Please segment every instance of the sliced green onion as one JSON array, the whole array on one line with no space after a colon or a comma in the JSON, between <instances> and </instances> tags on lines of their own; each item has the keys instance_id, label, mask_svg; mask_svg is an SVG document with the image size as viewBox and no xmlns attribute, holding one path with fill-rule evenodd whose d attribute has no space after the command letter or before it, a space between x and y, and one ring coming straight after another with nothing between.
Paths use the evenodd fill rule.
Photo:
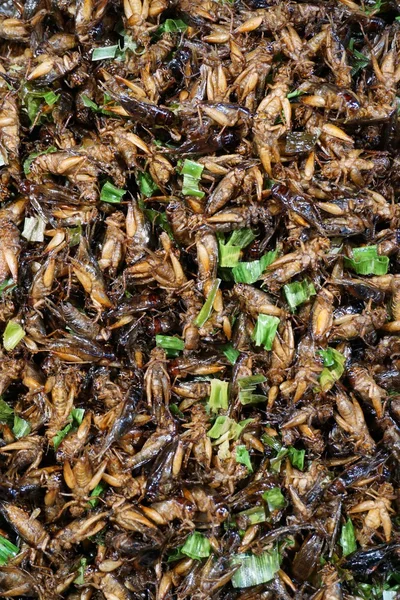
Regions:
<instances>
[{"instance_id":1,"label":"sliced green onion","mask_svg":"<svg viewBox=\"0 0 400 600\"><path fill-rule=\"evenodd\" d=\"M135 175L140 192L147 198L151 197L158 188L157 184L154 181L149 173L145 172L137 172Z\"/></svg>"},{"instance_id":2,"label":"sliced green onion","mask_svg":"<svg viewBox=\"0 0 400 600\"><path fill-rule=\"evenodd\" d=\"M16 556L19 552L19 548L3 536L0 536L0 566L6 565L8 561Z\"/></svg>"},{"instance_id":3,"label":"sliced green onion","mask_svg":"<svg viewBox=\"0 0 400 600\"><path fill-rule=\"evenodd\" d=\"M218 413L220 409L224 410L228 410L228 387L229 383L227 381L223 381L216 379L211 379L211 391L210 396L208 402L208 407L210 408L210 412L214 413Z\"/></svg>"},{"instance_id":4,"label":"sliced green onion","mask_svg":"<svg viewBox=\"0 0 400 600\"><path fill-rule=\"evenodd\" d=\"M168 556L167 562L169 563L172 562L185 558L185 556L182 552L182 546L178 546L177 548L173 549L173 550Z\"/></svg>"},{"instance_id":5,"label":"sliced green onion","mask_svg":"<svg viewBox=\"0 0 400 600\"><path fill-rule=\"evenodd\" d=\"M95 508L99 502L99 498L104 492L107 488L108 487L106 483L102 481L100 481L98 485L94 488L90 495L90 498L88 502L88 508Z\"/></svg>"},{"instance_id":6,"label":"sliced green onion","mask_svg":"<svg viewBox=\"0 0 400 600\"><path fill-rule=\"evenodd\" d=\"M157 30L157 34L167 33L184 32L187 30L188 26L180 19L166 19L166 21L160 25L160 26Z\"/></svg>"},{"instance_id":7,"label":"sliced green onion","mask_svg":"<svg viewBox=\"0 0 400 600\"><path fill-rule=\"evenodd\" d=\"M266 350L270 351L280 322L280 318L273 316L260 314L258 317L255 328L254 329L252 338L257 346L263 345Z\"/></svg>"},{"instance_id":8,"label":"sliced green onion","mask_svg":"<svg viewBox=\"0 0 400 600\"><path fill-rule=\"evenodd\" d=\"M234 231L227 242L224 242L223 235L219 235L219 266L222 268L226 268L235 267L239 261L241 250L255 239L254 233L249 229L243 229Z\"/></svg>"},{"instance_id":9,"label":"sliced green onion","mask_svg":"<svg viewBox=\"0 0 400 600\"><path fill-rule=\"evenodd\" d=\"M59 446L63 440L71 430L72 428L72 424L70 423L63 428L63 429L58 431L52 439L55 452L56 451L57 451Z\"/></svg>"},{"instance_id":10,"label":"sliced green onion","mask_svg":"<svg viewBox=\"0 0 400 600\"><path fill-rule=\"evenodd\" d=\"M74 421L79 425L82 423L85 411L85 409L81 408L73 408L71 411L70 415L73 420Z\"/></svg>"},{"instance_id":11,"label":"sliced green onion","mask_svg":"<svg viewBox=\"0 0 400 600\"><path fill-rule=\"evenodd\" d=\"M193 559L198 560L206 558L210 555L211 551L211 547L209 539L200 533L196 531L188 537L185 542L180 551L185 555Z\"/></svg>"},{"instance_id":12,"label":"sliced green onion","mask_svg":"<svg viewBox=\"0 0 400 600\"><path fill-rule=\"evenodd\" d=\"M183 175L183 186L182 191L183 195L188 195L200 198L204 197L205 193L199 189L199 184L204 166L189 159L185 159L181 172Z\"/></svg>"},{"instance_id":13,"label":"sliced green onion","mask_svg":"<svg viewBox=\"0 0 400 600\"><path fill-rule=\"evenodd\" d=\"M231 428L231 432L234 440L238 440L241 435L243 431L247 426L250 423L254 421L254 419L250 418L243 420L238 423L234 422Z\"/></svg>"},{"instance_id":14,"label":"sliced green onion","mask_svg":"<svg viewBox=\"0 0 400 600\"><path fill-rule=\"evenodd\" d=\"M231 566L241 565L234 574L231 581L234 588L244 588L259 585L271 581L279 570L281 558L277 548L273 548L258 555L240 554L233 557L230 562Z\"/></svg>"},{"instance_id":15,"label":"sliced green onion","mask_svg":"<svg viewBox=\"0 0 400 600\"><path fill-rule=\"evenodd\" d=\"M234 267L238 264L240 256L241 251L240 247L226 245L219 242L219 266L222 268Z\"/></svg>"},{"instance_id":16,"label":"sliced green onion","mask_svg":"<svg viewBox=\"0 0 400 600\"><path fill-rule=\"evenodd\" d=\"M56 452L58 448L63 439L67 436L70 431L76 428L81 424L83 420L85 410L81 408L73 408L71 412L68 418L69 418L70 422L61 430L59 430L53 438L53 443L54 449Z\"/></svg>"},{"instance_id":17,"label":"sliced green onion","mask_svg":"<svg viewBox=\"0 0 400 600\"><path fill-rule=\"evenodd\" d=\"M14 423L12 431L13 431L14 436L18 439L26 436L30 434L31 428L30 424L28 422L17 415L14 415Z\"/></svg>"},{"instance_id":18,"label":"sliced green onion","mask_svg":"<svg viewBox=\"0 0 400 600\"><path fill-rule=\"evenodd\" d=\"M53 91L49 91L43 95L43 99L44 99L47 105L51 106L57 102L59 100L60 96L59 94L55 94Z\"/></svg>"},{"instance_id":19,"label":"sliced green onion","mask_svg":"<svg viewBox=\"0 0 400 600\"><path fill-rule=\"evenodd\" d=\"M309 300L311 296L316 294L315 288L313 284L304 280L301 282L295 282L288 284L284 285L284 291L287 301L289 305L292 310L303 303Z\"/></svg>"},{"instance_id":20,"label":"sliced green onion","mask_svg":"<svg viewBox=\"0 0 400 600\"><path fill-rule=\"evenodd\" d=\"M226 245L241 247L239 248L244 248L250 244L256 237L256 236L252 230L244 228L245 229L234 230L231 235Z\"/></svg>"},{"instance_id":21,"label":"sliced green onion","mask_svg":"<svg viewBox=\"0 0 400 600\"><path fill-rule=\"evenodd\" d=\"M67 229L69 236L69 247L73 247L79 244L83 232L81 224L79 223L76 227L70 228Z\"/></svg>"},{"instance_id":22,"label":"sliced green onion","mask_svg":"<svg viewBox=\"0 0 400 600\"><path fill-rule=\"evenodd\" d=\"M31 242L44 242L44 233L46 225L45 221L40 217L26 217L24 221L24 228L22 233L22 237Z\"/></svg>"},{"instance_id":23,"label":"sliced green onion","mask_svg":"<svg viewBox=\"0 0 400 600\"><path fill-rule=\"evenodd\" d=\"M383 275L387 274L389 265L389 257L378 255L377 246L373 245L374 246L367 246L352 249L353 258L345 258L345 266L354 270L358 275Z\"/></svg>"},{"instance_id":24,"label":"sliced green onion","mask_svg":"<svg viewBox=\"0 0 400 600\"><path fill-rule=\"evenodd\" d=\"M251 508L241 512L236 516L241 517L247 517L249 524L252 525L264 522L267 520L267 515L266 517L264 506L258 506Z\"/></svg>"},{"instance_id":25,"label":"sliced green onion","mask_svg":"<svg viewBox=\"0 0 400 600\"><path fill-rule=\"evenodd\" d=\"M183 350L185 345L183 340L179 338L172 336L156 335L156 345L166 350L168 356L171 357L178 356L179 352Z\"/></svg>"},{"instance_id":26,"label":"sliced green onion","mask_svg":"<svg viewBox=\"0 0 400 600\"><path fill-rule=\"evenodd\" d=\"M248 376L239 378L237 381L238 384L241 389L248 389L253 387L260 383L262 383L266 381L266 377L264 375L260 374L255 374L257 375Z\"/></svg>"},{"instance_id":27,"label":"sliced green onion","mask_svg":"<svg viewBox=\"0 0 400 600\"><path fill-rule=\"evenodd\" d=\"M213 439L217 439L229 431L231 427L235 422L230 418L226 416L218 416L215 421L211 429L208 431L207 436Z\"/></svg>"},{"instance_id":28,"label":"sliced green onion","mask_svg":"<svg viewBox=\"0 0 400 600\"><path fill-rule=\"evenodd\" d=\"M87 559L83 557L80 560L80 564L77 570L78 574L78 576L74 579L73 583L77 584L78 585L84 585L85 581L84 577L87 564Z\"/></svg>"},{"instance_id":29,"label":"sliced green onion","mask_svg":"<svg viewBox=\"0 0 400 600\"><path fill-rule=\"evenodd\" d=\"M266 396L254 393L257 385L267 380L262 374L252 376L244 377L238 379L238 383L240 390L239 395L239 399L242 405L262 403L266 401Z\"/></svg>"},{"instance_id":30,"label":"sliced green onion","mask_svg":"<svg viewBox=\"0 0 400 600\"><path fill-rule=\"evenodd\" d=\"M342 528L339 543L341 545L343 552L343 556L346 556L352 553L357 549L356 539L353 524L349 517L346 523Z\"/></svg>"},{"instance_id":31,"label":"sliced green onion","mask_svg":"<svg viewBox=\"0 0 400 600\"><path fill-rule=\"evenodd\" d=\"M229 343L221 347L223 353L230 363L233 365L235 364L240 354L240 352L233 347L232 344Z\"/></svg>"},{"instance_id":32,"label":"sliced green onion","mask_svg":"<svg viewBox=\"0 0 400 600\"><path fill-rule=\"evenodd\" d=\"M171 414L180 418L184 418L185 415L184 414L179 408L176 404L170 404L169 407Z\"/></svg>"},{"instance_id":33,"label":"sliced green onion","mask_svg":"<svg viewBox=\"0 0 400 600\"><path fill-rule=\"evenodd\" d=\"M238 445L240 446L236 446L235 450L236 462L244 465L248 468L249 472L253 472L253 468L251 462L249 451L247 450L245 445Z\"/></svg>"},{"instance_id":34,"label":"sliced green onion","mask_svg":"<svg viewBox=\"0 0 400 600\"><path fill-rule=\"evenodd\" d=\"M333 348L328 348L328 349L319 351L318 353L323 359L324 368L319 377L322 391L325 392L329 391L333 386L341 377L345 371L345 367L344 367L346 360L345 356Z\"/></svg>"},{"instance_id":35,"label":"sliced green onion","mask_svg":"<svg viewBox=\"0 0 400 600\"><path fill-rule=\"evenodd\" d=\"M5 293L9 293L14 289L17 287L12 278L3 281L0 285L0 296L1 296Z\"/></svg>"},{"instance_id":36,"label":"sliced green onion","mask_svg":"<svg viewBox=\"0 0 400 600\"><path fill-rule=\"evenodd\" d=\"M268 503L268 507L271 512L285 507L286 503L285 499L282 493L280 488L275 487L267 491L262 494L262 498Z\"/></svg>"},{"instance_id":37,"label":"sliced green onion","mask_svg":"<svg viewBox=\"0 0 400 600\"><path fill-rule=\"evenodd\" d=\"M296 468L303 471L304 467L305 455L305 450L298 450L293 447L289 447L288 449L288 453L291 464Z\"/></svg>"},{"instance_id":38,"label":"sliced green onion","mask_svg":"<svg viewBox=\"0 0 400 600\"><path fill-rule=\"evenodd\" d=\"M3 344L4 348L8 351L13 350L20 342L24 338L26 334L24 330L18 322L12 320L7 323L7 325L3 334Z\"/></svg>"},{"instance_id":39,"label":"sliced green onion","mask_svg":"<svg viewBox=\"0 0 400 600\"><path fill-rule=\"evenodd\" d=\"M225 434L229 432L229 438L235 440L239 439L242 432L249 423L253 421L251 418L243 420L237 423L229 417L225 416L218 416L215 421L212 428L207 433L208 437L213 439L217 439L221 437Z\"/></svg>"},{"instance_id":40,"label":"sliced green onion","mask_svg":"<svg viewBox=\"0 0 400 600\"><path fill-rule=\"evenodd\" d=\"M275 437L270 436L267 434L263 434L261 437L262 442L278 452L282 449L282 445L279 440Z\"/></svg>"},{"instance_id":41,"label":"sliced green onion","mask_svg":"<svg viewBox=\"0 0 400 600\"><path fill-rule=\"evenodd\" d=\"M304 90L298 89L287 94L287 98L290 99L292 99L300 96L306 93Z\"/></svg>"},{"instance_id":42,"label":"sliced green onion","mask_svg":"<svg viewBox=\"0 0 400 600\"><path fill-rule=\"evenodd\" d=\"M28 156L23 163L23 167L24 173L27 176L30 172L30 168L33 161L36 157L47 154L56 152L59 150L54 146L50 146L50 147L43 151L31 153Z\"/></svg>"},{"instance_id":43,"label":"sliced green onion","mask_svg":"<svg viewBox=\"0 0 400 600\"><path fill-rule=\"evenodd\" d=\"M206 301L203 306L198 315L194 321L194 325L201 328L210 316L215 298L219 288L221 281L220 279L216 279L213 284L208 294Z\"/></svg>"},{"instance_id":44,"label":"sliced green onion","mask_svg":"<svg viewBox=\"0 0 400 600\"><path fill-rule=\"evenodd\" d=\"M278 452L278 454L274 458L270 460L270 467L273 472L279 473L281 468L282 460L289 454L289 450L286 448L282 447Z\"/></svg>"},{"instance_id":45,"label":"sliced green onion","mask_svg":"<svg viewBox=\"0 0 400 600\"><path fill-rule=\"evenodd\" d=\"M244 283L251 284L257 281L268 266L274 262L277 256L278 251L277 250L271 251L264 255L259 260L248 262L242 262L233 268L232 272L236 283Z\"/></svg>"},{"instance_id":46,"label":"sliced green onion","mask_svg":"<svg viewBox=\"0 0 400 600\"><path fill-rule=\"evenodd\" d=\"M111 183L112 182L107 181L103 186L101 190L100 197L100 201L110 203L120 203L122 198L126 192L126 190L118 188Z\"/></svg>"},{"instance_id":47,"label":"sliced green onion","mask_svg":"<svg viewBox=\"0 0 400 600\"><path fill-rule=\"evenodd\" d=\"M14 411L0 396L0 422L12 424L10 423L13 422Z\"/></svg>"},{"instance_id":48,"label":"sliced green onion","mask_svg":"<svg viewBox=\"0 0 400 600\"><path fill-rule=\"evenodd\" d=\"M116 55L119 47L118 45L113 45L111 46L107 46L96 48L93 50L92 57L92 61L95 61L107 59L111 59L115 58Z\"/></svg>"},{"instance_id":49,"label":"sliced green onion","mask_svg":"<svg viewBox=\"0 0 400 600\"><path fill-rule=\"evenodd\" d=\"M99 106L87 96L84 94L82 94L81 97L82 103L83 103L85 107L90 108L94 111L96 112L100 112L101 110Z\"/></svg>"}]
</instances>

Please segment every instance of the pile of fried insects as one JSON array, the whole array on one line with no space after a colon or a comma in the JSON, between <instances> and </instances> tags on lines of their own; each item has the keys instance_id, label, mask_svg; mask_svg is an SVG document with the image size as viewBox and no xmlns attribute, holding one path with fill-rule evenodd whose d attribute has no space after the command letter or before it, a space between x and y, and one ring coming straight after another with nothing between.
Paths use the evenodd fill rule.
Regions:
<instances>
[{"instance_id":1,"label":"pile of fried insects","mask_svg":"<svg viewBox=\"0 0 400 600\"><path fill-rule=\"evenodd\" d=\"M393 600L400 597L400 258L400 122L400 1L390 0L6 0L0 10L0 597L56 600Z\"/></svg>"}]
</instances>

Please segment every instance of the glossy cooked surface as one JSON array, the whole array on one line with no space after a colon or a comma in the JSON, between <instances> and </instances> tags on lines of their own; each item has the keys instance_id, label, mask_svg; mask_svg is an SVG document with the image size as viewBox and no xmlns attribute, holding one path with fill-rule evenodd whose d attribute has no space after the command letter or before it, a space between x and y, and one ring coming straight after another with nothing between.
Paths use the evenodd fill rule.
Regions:
<instances>
[{"instance_id":1,"label":"glossy cooked surface","mask_svg":"<svg viewBox=\"0 0 400 600\"><path fill-rule=\"evenodd\" d=\"M398 86L400 79L400 9L396 1L340 0L305 2L262 0L123 0L32 0L4 3L0 10L0 381L0 597L83 600L243 600L270 599L345 600L393 598L400 584L398 495L400 448L400 374L399 165Z\"/></svg>"}]
</instances>

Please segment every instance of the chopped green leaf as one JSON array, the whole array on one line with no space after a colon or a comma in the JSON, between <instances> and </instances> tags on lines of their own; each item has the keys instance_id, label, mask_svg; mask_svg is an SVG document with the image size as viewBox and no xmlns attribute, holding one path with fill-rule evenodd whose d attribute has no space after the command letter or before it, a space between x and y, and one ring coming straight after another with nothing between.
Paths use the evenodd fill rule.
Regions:
<instances>
[{"instance_id":1,"label":"chopped green leaf","mask_svg":"<svg viewBox=\"0 0 400 600\"><path fill-rule=\"evenodd\" d=\"M240 354L240 352L233 347L232 344L228 343L221 347L223 353L231 364L234 365L236 362Z\"/></svg>"},{"instance_id":2,"label":"chopped green leaf","mask_svg":"<svg viewBox=\"0 0 400 600\"><path fill-rule=\"evenodd\" d=\"M215 421L211 429L208 431L207 436L213 439L217 439L229 431L231 427L235 422L230 417L224 416L218 416Z\"/></svg>"},{"instance_id":3,"label":"chopped green leaf","mask_svg":"<svg viewBox=\"0 0 400 600\"><path fill-rule=\"evenodd\" d=\"M45 221L40 217L26 217L24 221L24 227L22 235L27 241L34 242L44 242L44 233L46 225Z\"/></svg>"},{"instance_id":4,"label":"chopped green leaf","mask_svg":"<svg viewBox=\"0 0 400 600\"><path fill-rule=\"evenodd\" d=\"M385 2L385 0L377 0L372 4L374 5L366 7L365 6L364 11L367 15L371 15L377 13L381 10L383 5Z\"/></svg>"},{"instance_id":5,"label":"chopped green leaf","mask_svg":"<svg viewBox=\"0 0 400 600\"><path fill-rule=\"evenodd\" d=\"M389 257L377 255L377 245L368 246L355 248L352 249L353 258L345 258L345 266L354 270L358 275L383 275L387 274L389 263Z\"/></svg>"},{"instance_id":6,"label":"chopped green leaf","mask_svg":"<svg viewBox=\"0 0 400 600\"><path fill-rule=\"evenodd\" d=\"M36 157L46 154L53 153L58 151L56 147L54 146L50 146L50 147L43 151L31 153L28 156L23 163L23 167L24 173L27 176L30 172L30 168L33 161Z\"/></svg>"},{"instance_id":7,"label":"chopped green leaf","mask_svg":"<svg viewBox=\"0 0 400 600\"><path fill-rule=\"evenodd\" d=\"M196 531L188 537L185 542L180 551L185 555L193 559L198 560L206 558L210 555L211 551L211 547L209 539L199 532Z\"/></svg>"},{"instance_id":8,"label":"chopped green leaf","mask_svg":"<svg viewBox=\"0 0 400 600\"><path fill-rule=\"evenodd\" d=\"M284 291L287 301L289 305L292 310L303 303L309 300L311 296L317 294L313 284L304 280L301 282L295 282L288 284L284 285Z\"/></svg>"},{"instance_id":9,"label":"chopped green leaf","mask_svg":"<svg viewBox=\"0 0 400 600\"><path fill-rule=\"evenodd\" d=\"M293 447L289 447L288 450L289 458L292 465L296 468L303 471L304 467L305 455L305 450L298 450Z\"/></svg>"},{"instance_id":10,"label":"chopped green leaf","mask_svg":"<svg viewBox=\"0 0 400 600\"><path fill-rule=\"evenodd\" d=\"M267 515L266 517L264 506L257 506L238 513L238 517L242 517L242 516L247 518L250 525L252 525L264 522L267 520Z\"/></svg>"},{"instance_id":11,"label":"chopped green leaf","mask_svg":"<svg viewBox=\"0 0 400 600\"><path fill-rule=\"evenodd\" d=\"M101 190L100 197L100 201L110 203L120 203L122 198L126 192L126 190L118 188L111 183L112 182L107 181L103 186Z\"/></svg>"},{"instance_id":12,"label":"chopped green leaf","mask_svg":"<svg viewBox=\"0 0 400 600\"><path fill-rule=\"evenodd\" d=\"M343 556L346 556L354 552L357 548L356 540L355 535L353 524L349 517L347 521L342 527L339 543L341 545L343 552Z\"/></svg>"},{"instance_id":13,"label":"chopped green leaf","mask_svg":"<svg viewBox=\"0 0 400 600\"><path fill-rule=\"evenodd\" d=\"M219 265L221 268L234 267L238 264L240 256L241 251L240 247L233 246L222 244L224 243L219 242Z\"/></svg>"},{"instance_id":14,"label":"chopped green leaf","mask_svg":"<svg viewBox=\"0 0 400 600\"><path fill-rule=\"evenodd\" d=\"M287 98L290 99L296 98L306 93L306 91L305 90L297 89L287 94Z\"/></svg>"},{"instance_id":15,"label":"chopped green leaf","mask_svg":"<svg viewBox=\"0 0 400 600\"><path fill-rule=\"evenodd\" d=\"M245 445L238 445L240 446L236 446L235 452L236 458L236 462L237 462L244 465L248 468L249 472L253 472L253 468L251 462L249 451L247 450Z\"/></svg>"},{"instance_id":16,"label":"chopped green leaf","mask_svg":"<svg viewBox=\"0 0 400 600\"><path fill-rule=\"evenodd\" d=\"M262 494L262 498L268 503L268 507L271 512L285 507L286 502L280 488L275 487L267 491Z\"/></svg>"},{"instance_id":17,"label":"chopped green leaf","mask_svg":"<svg viewBox=\"0 0 400 600\"><path fill-rule=\"evenodd\" d=\"M107 59L111 59L115 58L116 55L119 47L118 45L111 45L113 46L109 46L99 47L94 49L92 55L92 61L95 61Z\"/></svg>"},{"instance_id":18,"label":"chopped green leaf","mask_svg":"<svg viewBox=\"0 0 400 600\"><path fill-rule=\"evenodd\" d=\"M74 580L73 582L78 585L84 585L85 581L84 577L87 564L87 559L83 556L80 560L80 564L77 570L78 574L78 575Z\"/></svg>"},{"instance_id":19,"label":"chopped green leaf","mask_svg":"<svg viewBox=\"0 0 400 600\"><path fill-rule=\"evenodd\" d=\"M179 408L176 404L170 404L169 407L171 414L180 418L184 418L185 415L184 414Z\"/></svg>"},{"instance_id":20,"label":"chopped green leaf","mask_svg":"<svg viewBox=\"0 0 400 600\"><path fill-rule=\"evenodd\" d=\"M211 390L210 397L208 401L208 405L211 413L217 413L220 409L224 410L228 410L228 382L215 379L211 379Z\"/></svg>"},{"instance_id":21,"label":"chopped green leaf","mask_svg":"<svg viewBox=\"0 0 400 600\"><path fill-rule=\"evenodd\" d=\"M242 432L249 423L253 421L251 418L243 420L237 423L229 417L225 416L218 416L215 421L212 428L208 431L207 435L213 439L217 439L223 436L228 433L229 439L237 440L240 436Z\"/></svg>"},{"instance_id":22,"label":"chopped green leaf","mask_svg":"<svg viewBox=\"0 0 400 600\"><path fill-rule=\"evenodd\" d=\"M149 173L145 172L140 172L138 171L135 175L140 192L147 198L151 197L158 188L157 184L154 181Z\"/></svg>"},{"instance_id":23,"label":"chopped green leaf","mask_svg":"<svg viewBox=\"0 0 400 600\"><path fill-rule=\"evenodd\" d=\"M369 65L371 59L367 56L360 52L356 49L351 48L351 49L354 59L353 65L351 70L351 74L352 76L356 75L359 71L364 69L365 68Z\"/></svg>"},{"instance_id":24,"label":"chopped green leaf","mask_svg":"<svg viewBox=\"0 0 400 600\"><path fill-rule=\"evenodd\" d=\"M271 470L277 473L279 473L281 468L282 460L289 454L289 450L286 448L282 447L278 452L278 454L272 460L271 458L270 464Z\"/></svg>"},{"instance_id":25,"label":"chopped green leaf","mask_svg":"<svg viewBox=\"0 0 400 600\"><path fill-rule=\"evenodd\" d=\"M101 481L100 481L98 485L94 488L90 495L90 498L88 502L88 508L95 508L99 502L99 498L107 488L107 484L105 482Z\"/></svg>"},{"instance_id":26,"label":"chopped green leaf","mask_svg":"<svg viewBox=\"0 0 400 600\"><path fill-rule=\"evenodd\" d=\"M259 585L272 580L280 568L281 557L277 548L265 551L259 555L239 554L233 557L230 562L231 566L235 566L240 565L239 569L234 573L231 581L234 588L244 588Z\"/></svg>"},{"instance_id":27,"label":"chopped green leaf","mask_svg":"<svg viewBox=\"0 0 400 600\"><path fill-rule=\"evenodd\" d=\"M182 552L182 546L177 546L168 556L167 563L168 561L168 563L180 560L183 558L185 558L185 556Z\"/></svg>"},{"instance_id":28,"label":"chopped green leaf","mask_svg":"<svg viewBox=\"0 0 400 600\"><path fill-rule=\"evenodd\" d=\"M14 415L14 421L13 430L12 428L13 433L17 439L27 436L30 433L31 429L30 425L28 422L17 415Z\"/></svg>"},{"instance_id":29,"label":"chopped green leaf","mask_svg":"<svg viewBox=\"0 0 400 600\"><path fill-rule=\"evenodd\" d=\"M19 552L19 548L3 536L0 536L0 566L6 565L8 561L16 556Z\"/></svg>"},{"instance_id":30,"label":"chopped green leaf","mask_svg":"<svg viewBox=\"0 0 400 600\"><path fill-rule=\"evenodd\" d=\"M206 301L203 306L198 315L194 321L194 325L201 328L210 316L215 298L219 288L221 281L220 279L216 279L213 284L208 294Z\"/></svg>"},{"instance_id":31,"label":"chopped green leaf","mask_svg":"<svg viewBox=\"0 0 400 600\"><path fill-rule=\"evenodd\" d=\"M262 374L252 376L244 377L238 379L238 384L240 389L239 394L239 399L242 405L254 404L261 403L266 401L266 396L254 393L258 384L267 380Z\"/></svg>"},{"instance_id":32,"label":"chopped green leaf","mask_svg":"<svg viewBox=\"0 0 400 600\"><path fill-rule=\"evenodd\" d=\"M84 94L82 94L81 97L82 103L83 103L85 107L90 108L94 111L97 112L101 112L101 110L98 105L87 96Z\"/></svg>"},{"instance_id":33,"label":"chopped green leaf","mask_svg":"<svg viewBox=\"0 0 400 600\"><path fill-rule=\"evenodd\" d=\"M268 435L269 434L263 434L261 437L262 442L278 452L282 449L282 445L277 437L273 437Z\"/></svg>"},{"instance_id":34,"label":"chopped green leaf","mask_svg":"<svg viewBox=\"0 0 400 600\"><path fill-rule=\"evenodd\" d=\"M12 320L7 323L7 325L3 334L3 344L4 348L8 351L13 350L20 342L24 338L26 334L24 330L18 322Z\"/></svg>"},{"instance_id":35,"label":"chopped green leaf","mask_svg":"<svg viewBox=\"0 0 400 600\"><path fill-rule=\"evenodd\" d=\"M259 346L263 345L266 350L270 351L272 348L273 341L275 337L280 321L278 317L268 315L260 314L258 317L253 333L252 337L256 345Z\"/></svg>"},{"instance_id":36,"label":"chopped green leaf","mask_svg":"<svg viewBox=\"0 0 400 600\"><path fill-rule=\"evenodd\" d=\"M344 355L332 348L328 348L325 350L320 350L318 353L323 359L324 368L319 377L320 384L323 392L327 392L332 388L336 381L340 379L344 372L346 359Z\"/></svg>"},{"instance_id":37,"label":"chopped green leaf","mask_svg":"<svg viewBox=\"0 0 400 600\"><path fill-rule=\"evenodd\" d=\"M234 230L230 236L229 241L228 239L227 245L234 246L238 247L242 249L249 245L256 237L255 233L250 229L245 228L243 229Z\"/></svg>"},{"instance_id":38,"label":"chopped green leaf","mask_svg":"<svg viewBox=\"0 0 400 600\"><path fill-rule=\"evenodd\" d=\"M73 408L71 411L70 415L73 420L74 421L79 425L82 423L85 411L85 409L81 408Z\"/></svg>"},{"instance_id":39,"label":"chopped green leaf","mask_svg":"<svg viewBox=\"0 0 400 600\"><path fill-rule=\"evenodd\" d=\"M168 357L175 357L179 355L179 352L183 350L185 345L183 340L179 338L172 336L156 335L156 345L161 348L165 349L166 353Z\"/></svg>"},{"instance_id":40,"label":"chopped green leaf","mask_svg":"<svg viewBox=\"0 0 400 600\"><path fill-rule=\"evenodd\" d=\"M82 227L80 223L75 227L69 228L67 229L69 236L69 247L73 247L79 244L81 239L82 233Z\"/></svg>"},{"instance_id":41,"label":"chopped green leaf","mask_svg":"<svg viewBox=\"0 0 400 600\"><path fill-rule=\"evenodd\" d=\"M43 95L43 99L44 99L47 105L51 106L57 102L60 97L60 95L59 94L55 94L53 91L49 91Z\"/></svg>"},{"instance_id":42,"label":"chopped green leaf","mask_svg":"<svg viewBox=\"0 0 400 600\"><path fill-rule=\"evenodd\" d=\"M12 278L3 281L0 285L0 297L5 294L9 293L14 289L17 287Z\"/></svg>"},{"instance_id":43,"label":"chopped green leaf","mask_svg":"<svg viewBox=\"0 0 400 600\"><path fill-rule=\"evenodd\" d=\"M204 166L189 159L185 159L181 172L183 175L183 186L182 191L183 195L187 195L202 198L204 197L205 193L199 189L199 183L204 167Z\"/></svg>"},{"instance_id":44,"label":"chopped green leaf","mask_svg":"<svg viewBox=\"0 0 400 600\"><path fill-rule=\"evenodd\" d=\"M233 268L232 272L236 283L244 283L251 284L256 282L261 276L267 267L274 262L277 256L277 250L271 251L264 255L259 260L248 262L242 262Z\"/></svg>"},{"instance_id":45,"label":"chopped green leaf","mask_svg":"<svg viewBox=\"0 0 400 600\"><path fill-rule=\"evenodd\" d=\"M59 430L53 438L53 443L54 449L56 452L58 448L62 441L68 434L72 430L76 430L78 426L82 423L85 410L81 408L73 408L71 412L68 418L69 418L70 422L61 430Z\"/></svg>"},{"instance_id":46,"label":"chopped green leaf","mask_svg":"<svg viewBox=\"0 0 400 600\"><path fill-rule=\"evenodd\" d=\"M13 421L14 414L14 410L0 397L0 422L11 424Z\"/></svg>"},{"instance_id":47,"label":"chopped green leaf","mask_svg":"<svg viewBox=\"0 0 400 600\"><path fill-rule=\"evenodd\" d=\"M56 452L58 448L62 441L72 429L72 423L68 423L63 429L58 431L54 437L53 435L53 443L54 449Z\"/></svg>"},{"instance_id":48,"label":"chopped green leaf","mask_svg":"<svg viewBox=\"0 0 400 600\"><path fill-rule=\"evenodd\" d=\"M166 19L166 21L160 25L157 30L157 34L161 35L162 33L166 33L185 32L188 27L181 19Z\"/></svg>"},{"instance_id":49,"label":"chopped green leaf","mask_svg":"<svg viewBox=\"0 0 400 600\"><path fill-rule=\"evenodd\" d=\"M248 389L253 387L260 383L262 383L266 381L266 377L264 375L260 374L255 374L257 375L248 376L239 378L237 381L238 384L241 389Z\"/></svg>"}]
</instances>

